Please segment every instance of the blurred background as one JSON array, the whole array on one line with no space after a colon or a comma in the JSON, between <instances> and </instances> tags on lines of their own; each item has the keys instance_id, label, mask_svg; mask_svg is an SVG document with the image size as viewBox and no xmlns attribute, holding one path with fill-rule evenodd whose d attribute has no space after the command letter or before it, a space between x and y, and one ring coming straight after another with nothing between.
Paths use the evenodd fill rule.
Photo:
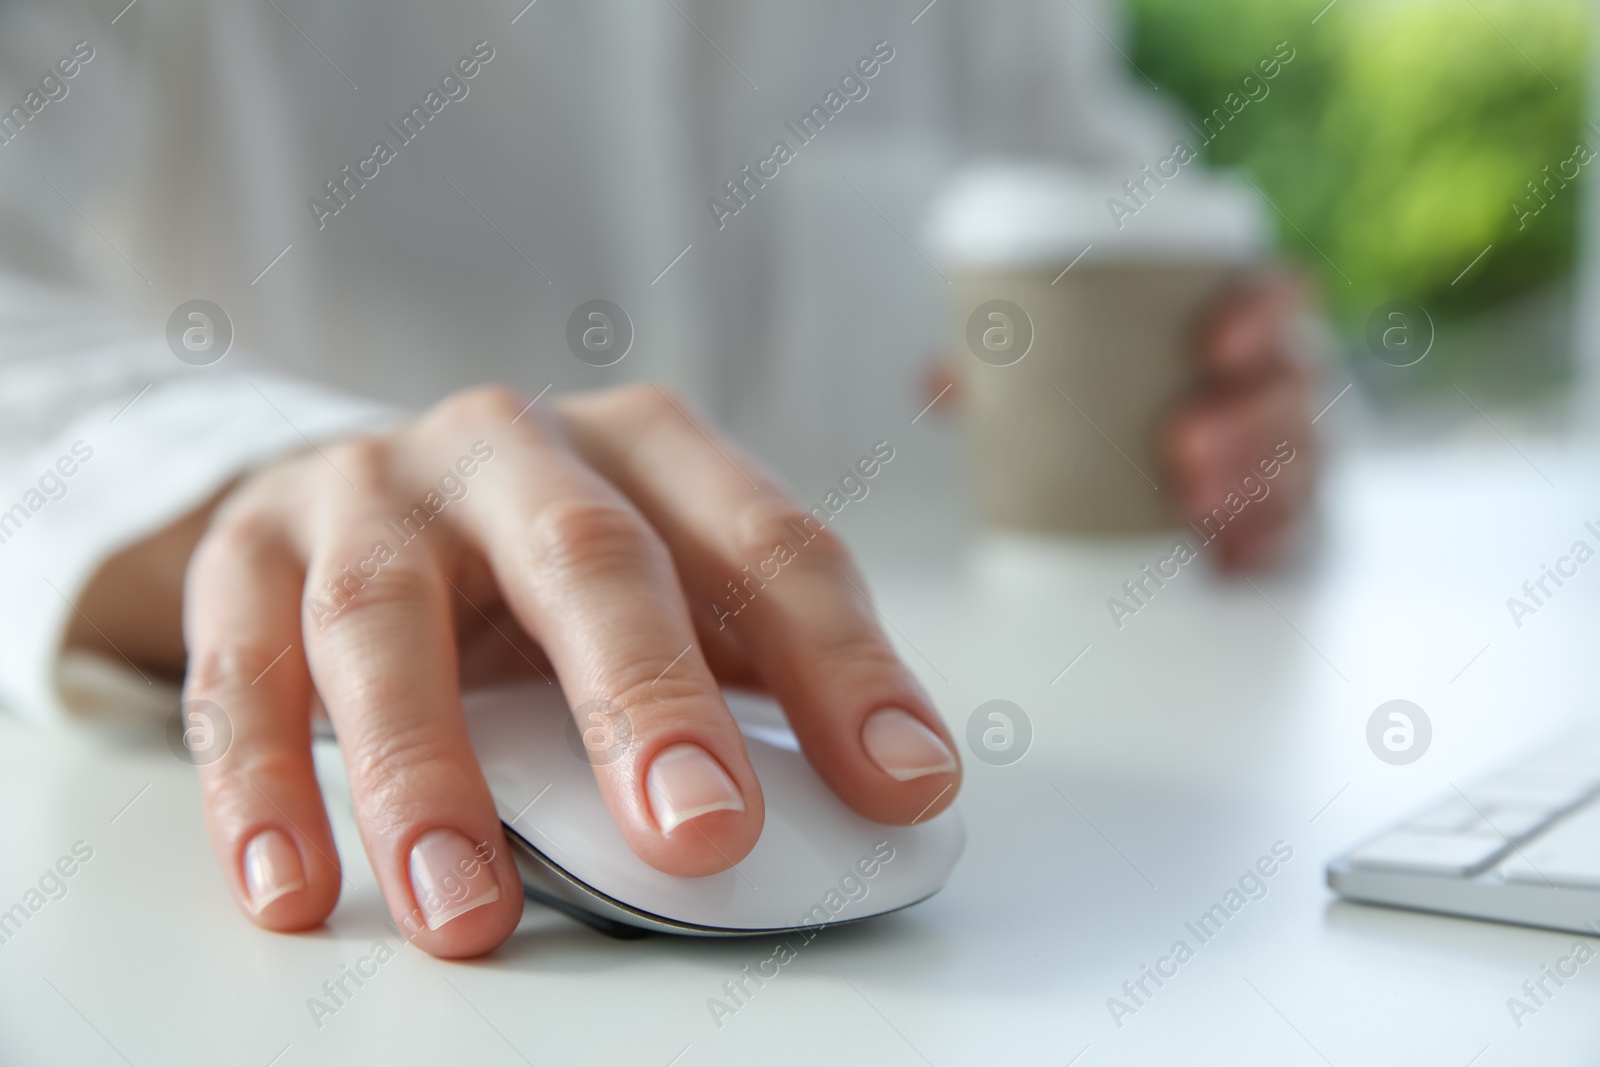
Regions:
<instances>
[{"instance_id":1,"label":"blurred background","mask_svg":"<svg viewBox=\"0 0 1600 1067\"><path fill-rule=\"evenodd\" d=\"M1579 279L1587 273L1584 232L1592 170L1578 146L1600 151L1600 126L1589 126L1593 13L1585 0L1217 0L1128 0L1130 68L1183 110L1196 128L1220 105L1275 41L1290 40L1297 54L1262 102L1251 103L1201 150L1208 165L1241 170L1274 201L1280 246L1316 279L1354 374L1376 409L1405 418L1384 420L1415 428L1462 414L1456 385L1482 403L1546 411L1589 389L1591 375L1575 354L1588 327ZM1425 308L1437 328L1437 344L1422 363L1399 370L1371 357L1364 338L1369 315L1389 300L1411 300Z\"/></svg>"},{"instance_id":2,"label":"blurred background","mask_svg":"<svg viewBox=\"0 0 1600 1067\"><path fill-rule=\"evenodd\" d=\"M672 383L807 497L822 493L876 439L906 443L892 479L840 521L854 535L883 520L890 557L905 551L896 513L952 548L970 519L957 473L967 460L959 424L927 405L930 362L950 355L951 311L945 279L918 248L929 204L956 170L974 162L1039 159L1129 174L1184 136L1209 167L1242 173L1266 196L1279 250L1314 278L1344 359L1324 374L1318 407L1355 385L1320 424L1340 455L1362 445L1493 446L1593 424L1600 401L1600 314L1580 294L1600 292L1588 250L1600 246L1586 191L1594 179L1593 8L1583 0L970 0L749 5L732 0L596 0L584 5L536 5L517 23L498 4L332 6L180 0L134 6L113 36L95 0L0 1L0 99L17 100L64 43L92 38L102 53L64 103L0 161L0 256L114 297L146 337L159 337L175 306L201 296L228 310L245 356L290 374L417 410L475 380L563 392L644 380ZM481 34L501 50L489 77L324 232L306 211L306 200L439 77L442 66ZM898 49L887 74L725 230L706 211L706 202L878 40ZM596 297L626 307L641 341L618 365L591 367L567 351L567 317ZM1419 305L1438 332L1425 360L1398 368L1374 356L1366 335L1374 313L1394 300ZM1271 81L1245 80L1282 42L1295 56ZM106 392L131 396L150 379L132 370ZM190 374L154 347L163 373ZM253 66L225 58L255 48Z\"/></svg>"}]
</instances>

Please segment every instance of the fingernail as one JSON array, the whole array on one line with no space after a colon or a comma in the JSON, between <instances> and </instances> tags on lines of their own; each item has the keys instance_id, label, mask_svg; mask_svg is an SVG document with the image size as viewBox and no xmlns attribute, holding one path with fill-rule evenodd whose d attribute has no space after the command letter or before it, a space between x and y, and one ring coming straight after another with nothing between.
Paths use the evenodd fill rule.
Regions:
<instances>
[{"instance_id":1,"label":"fingernail","mask_svg":"<svg viewBox=\"0 0 1600 1067\"><path fill-rule=\"evenodd\" d=\"M425 834L413 845L410 856L409 871L414 894L427 927L435 931L457 917L499 899L500 893L496 877L468 838L454 830L436 829Z\"/></svg>"},{"instance_id":2,"label":"fingernail","mask_svg":"<svg viewBox=\"0 0 1600 1067\"><path fill-rule=\"evenodd\" d=\"M664 835L683 823L714 811L745 811L745 805L740 791L724 769L706 750L694 744L680 743L664 749L655 757L647 776L647 791L653 816Z\"/></svg>"},{"instance_id":3,"label":"fingernail","mask_svg":"<svg viewBox=\"0 0 1600 1067\"><path fill-rule=\"evenodd\" d=\"M305 888L304 871L298 851L293 842L280 830L270 829L257 834L247 845L243 854L243 872L252 913L257 914L274 901L288 894Z\"/></svg>"},{"instance_id":4,"label":"fingernail","mask_svg":"<svg viewBox=\"0 0 1600 1067\"><path fill-rule=\"evenodd\" d=\"M954 756L938 735L921 721L907 712L897 708L886 708L875 713L866 720L862 732L862 743L868 755L878 766L895 779L905 781L933 774L954 772L958 767Z\"/></svg>"}]
</instances>

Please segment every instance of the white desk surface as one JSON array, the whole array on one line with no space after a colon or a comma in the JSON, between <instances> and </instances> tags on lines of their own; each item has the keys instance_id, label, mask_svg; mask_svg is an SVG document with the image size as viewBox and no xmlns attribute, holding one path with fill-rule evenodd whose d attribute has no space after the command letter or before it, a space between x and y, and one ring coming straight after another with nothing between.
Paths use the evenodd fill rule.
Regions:
<instances>
[{"instance_id":1,"label":"white desk surface","mask_svg":"<svg viewBox=\"0 0 1600 1067\"><path fill-rule=\"evenodd\" d=\"M1324 886L1323 862L1417 803L1574 723L1590 710L1600 563L1588 567L1518 631L1504 601L1600 517L1592 459L1525 448L1538 470L1496 439L1470 452L1349 461L1328 485L1323 543L1299 572L1231 585L1190 567L1119 633L1103 603L1154 552L1135 545L1084 563L1048 552L988 551L940 574L872 567L880 607L959 735L977 704L1003 696L1029 712L1037 735L1025 759L1001 768L967 759L968 853L945 892L905 914L819 936L719 1028L706 1005L728 979L773 954L767 942L613 941L531 905L517 936L487 960L445 964L405 946L319 1027L306 1001L390 933L346 808L334 812L341 852L352 882L327 928L301 937L258 933L234 908L203 837L195 776L158 742L141 749L0 719L0 910L10 906L80 838L95 855L0 951L0 1064L643 1064L1116 1064L1592 1064L1600 1047L1600 963L1586 968L1518 1027L1506 1002L1573 945L1573 936L1339 903ZM1400 696L1421 704L1435 725L1431 751L1409 767L1382 764L1365 747L1364 723L1378 703ZM1280 838L1295 850L1268 890L1201 946L1184 929ZM1182 938L1195 956L1118 1028L1106 1001Z\"/></svg>"}]
</instances>

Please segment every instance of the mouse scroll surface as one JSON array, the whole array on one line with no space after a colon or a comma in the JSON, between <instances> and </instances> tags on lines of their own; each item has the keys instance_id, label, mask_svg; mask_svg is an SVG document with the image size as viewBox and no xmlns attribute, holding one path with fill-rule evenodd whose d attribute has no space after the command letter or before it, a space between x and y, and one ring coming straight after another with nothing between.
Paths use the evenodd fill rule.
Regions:
<instances>
[{"instance_id":1,"label":"mouse scroll surface","mask_svg":"<svg viewBox=\"0 0 1600 1067\"><path fill-rule=\"evenodd\" d=\"M575 890L563 895L578 908L633 925L705 934L754 932L849 921L904 908L942 888L964 847L964 824L954 807L923 823L908 827L882 825L862 817L838 799L808 765L775 702L731 691L724 694L741 729L766 802L766 819L755 849L733 869L698 878L681 878L653 869L630 850L605 805L573 717L557 685L535 683L468 693L463 699L471 738L502 821L535 851L529 854Z\"/></svg>"}]
</instances>

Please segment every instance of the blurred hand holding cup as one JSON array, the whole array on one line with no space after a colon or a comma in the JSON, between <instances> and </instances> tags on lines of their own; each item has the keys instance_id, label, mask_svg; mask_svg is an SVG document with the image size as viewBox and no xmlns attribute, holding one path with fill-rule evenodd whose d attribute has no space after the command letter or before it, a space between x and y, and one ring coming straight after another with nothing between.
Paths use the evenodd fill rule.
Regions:
<instances>
[{"instance_id":1,"label":"blurred hand holding cup","mask_svg":"<svg viewBox=\"0 0 1600 1067\"><path fill-rule=\"evenodd\" d=\"M980 520L986 527L1023 532L1108 537L1177 528L1182 522L1162 486L1159 434L1167 413L1200 382L1193 344L1198 324L1211 302L1266 260L1269 232L1258 200L1248 186L1191 165L1165 181L1138 174L1137 198L1124 186L1127 175L1041 166L987 166L959 174L936 199L929 221L929 243L952 285L952 338L969 449L970 479Z\"/></svg>"}]
</instances>

